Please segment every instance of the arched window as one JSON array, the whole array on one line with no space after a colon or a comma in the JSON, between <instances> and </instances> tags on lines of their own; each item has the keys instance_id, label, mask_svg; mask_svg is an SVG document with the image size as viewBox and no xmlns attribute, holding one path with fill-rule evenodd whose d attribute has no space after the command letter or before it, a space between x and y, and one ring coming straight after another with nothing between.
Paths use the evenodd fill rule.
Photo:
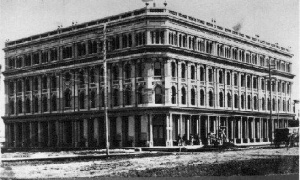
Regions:
<instances>
[{"instance_id":1,"label":"arched window","mask_svg":"<svg viewBox=\"0 0 300 180\"><path fill-rule=\"evenodd\" d=\"M137 77L142 77L143 75L143 67L142 62L138 62L136 65L136 71Z\"/></svg>"},{"instance_id":2,"label":"arched window","mask_svg":"<svg viewBox=\"0 0 300 180\"><path fill-rule=\"evenodd\" d=\"M65 75L65 77L64 77L66 82L70 81L71 79L71 75L68 71Z\"/></svg>"},{"instance_id":3,"label":"arched window","mask_svg":"<svg viewBox=\"0 0 300 180\"><path fill-rule=\"evenodd\" d=\"M51 87L52 89L56 89L57 88L57 84L56 77L54 74L51 78Z\"/></svg>"},{"instance_id":4,"label":"arched window","mask_svg":"<svg viewBox=\"0 0 300 180\"><path fill-rule=\"evenodd\" d=\"M251 96L249 94L247 97L247 108L250 109L251 109Z\"/></svg>"},{"instance_id":5,"label":"arched window","mask_svg":"<svg viewBox=\"0 0 300 180\"><path fill-rule=\"evenodd\" d=\"M176 63L174 62L171 63L172 73L172 77L176 77Z\"/></svg>"},{"instance_id":6,"label":"arched window","mask_svg":"<svg viewBox=\"0 0 300 180\"><path fill-rule=\"evenodd\" d=\"M264 79L261 79L261 89L264 90L265 90L265 83Z\"/></svg>"},{"instance_id":7,"label":"arched window","mask_svg":"<svg viewBox=\"0 0 300 180\"><path fill-rule=\"evenodd\" d=\"M251 77L249 76L247 76L247 88L250 88L251 86Z\"/></svg>"},{"instance_id":8,"label":"arched window","mask_svg":"<svg viewBox=\"0 0 300 180\"><path fill-rule=\"evenodd\" d=\"M144 89L142 86L138 88L137 95L138 104L144 104L143 93Z\"/></svg>"},{"instance_id":9,"label":"arched window","mask_svg":"<svg viewBox=\"0 0 300 180\"><path fill-rule=\"evenodd\" d=\"M286 104L284 99L283 102L283 111L286 111Z\"/></svg>"},{"instance_id":10,"label":"arched window","mask_svg":"<svg viewBox=\"0 0 300 180\"><path fill-rule=\"evenodd\" d=\"M278 101L278 111L281 111L281 103L279 98Z\"/></svg>"},{"instance_id":11,"label":"arched window","mask_svg":"<svg viewBox=\"0 0 300 180\"><path fill-rule=\"evenodd\" d=\"M64 94L65 103L65 107L67 108L71 107L71 93L70 89L67 89Z\"/></svg>"},{"instance_id":12,"label":"arched window","mask_svg":"<svg viewBox=\"0 0 300 180\"><path fill-rule=\"evenodd\" d=\"M43 110L43 112L47 112L48 110L48 100L47 96L43 96L42 102L43 106L42 104Z\"/></svg>"},{"instance_id":13,"label":"arched window","mask_svg":"<svg viewBox=\"0 0 300 180\"><path fill-rule=\"evenodd\" d=\"M38 78L36 76L33 81L33 88L34 90L38 90L38 83L39 85Z\"/></svg>"},{"instance_id":14,"label":"arched window","mask_svg":"<svg viewBox=\"0 0 300 180\"><path fill-rule=\"evenodd\" d=\"M113 76L113 80L118 80L119 76L119 70L117 65L115 65L114 67L113 65L113 70L112 74ZM104 73L103 72L103 74L104 74Z\"/></svg>"},{"instance_id":15,"label":"arched window","mask_svg":"<svg viewBox=\"0 0 300 180\"><path fill-rule=\"evenodd\" d=\"M208 79L209 77L209 82L213 82L213 70L211 69L208 70L209 75Z\"/></svg>"},{"instance_id":16,"label":"arched window","mask_svg":"<svg viewBox=\"0 0 300 180\"><path fill-rule=\"evenodd\" d=\"M219 106L221 107L225 106L224 105L223 92L220 92L219 95Z\"/></svg>"},{"instance_id":17,"label":"arched window","mask_svg":"<svg viewBox=\"0 0 300 180\"><path fill-rule=\"evenodd\" d=\"M90 107L92 108L96 108L96 92L95 91L91 91L90 98Z\"/></svg>"},{"instance_id":18,"label":"arched window","mask_svg":"<svg viewBox=\"0 0 300 180\"><path fill-rule=\"evenodd\" d=\"M104 107L105 103L104 91L103 87L100 91L101 93L101 97L100 95L101 99L101 107Z\"/></svg>"},{"instance_id":19,"label":"arched window","mask_svg":"<svg viewBox=\"0 0 300 180\"><path fill-rule=\"evenodd\" d=\"M231 94L229 93L227 93L227 107L231 107L232 102L230 101L232 101Z\"/></svg>"},{"instance_id":20,"label":"arched window","mask_svg":"<svg viewBox=\"0 0 300 180\"><path fill-rule=\"evenodd\" d=\"M34 99L34 111L36 114L39 110L39 100L38 96L35 96Z\"/></svg>"},{"instance_id":21,"label":"arched window","mask_svg":"<svg viewBox=\"0 0 300 180\"><path fill-rule=\"evenodd\" d=\"M95 74L95 70L93 69L90 70L90 76L89 74L90 78L90 83L95 83L96 81Z\"/></svg>"},{"instance_id":22,"label":"arched window","mask_svg":"<svg viewBox=\"0 0 300 180\"><path fill-rule=\"evenodd\" d=\"M245 81L245 75L242 74L240 77L241 79L241 87L245 87L246 86Z\"/></svg>"},{"instance_id":23,"label":"arched window","mask_svg":"<svg viewBox=\"0 0 300 180\"><path fill-rule=\"evenodd\" d=\"M104 80L104 70L103 66L101 66L99 72L100 81L103 82Z\"/></svg>"},{"instance_id":24,"label":"arched window","mask_svg":"<svg viewBox=\"0 0 300 180\"><path fill-rule=\"evenodd\" d=\"M272 100L272 110L275 111L276 107L276 102L274 98Z\"/></svg>"},{"instance_id":25,"label":"arched window","mask_svg":"<svg viewBox=\"0 0 300 180\"><path fill-rule=\"evenodd\" d=\"M205 103L204 99L205 100L204 94L204 90L202 88L200 91L200 105L203 106L204 106L204 101Z\"/></svg>"},{"instance_id":26,"label":"arched window","mask_svg":"<svg viewBox=\"0 0 300 180\"><path fill-rule=\"evenodd\" d=\"M179 47L182 47L182 35L180 33L179 38Z\"/></svg>"},{"instance_id":27,"label":"arched window","mask_svg":"<svg viewBox=\"0 0 300 180\"><path fill-rule=\"evenodd\" d=\"M129 63L128 62L125 66L124 70L125 72L125 79L130 79L131 77L131 67Z\"/></svg>"},{"instance_id":28,"label":"arched window","mask_svg":"<svg viewBox=\"0 0 300 180\"><path fill-rule=\"evenodd\" d=\"M195 90L193 89L191 89L191 105L195 105L195 98L196 94L195 96Z\"/></svg>"},{"instance_id":29,"label":"arched window","mask_svg":"<svg viewBox=\"0 0 300 180\"><path fill-rule=\"evenodd\" d=\"M204 68L202 67L200 67L200 81L205 81L205 77Z\"/></svg>"},{"instance_id":30,"label":"arched window","mask_svg":"<svg viewBox=\"0 0 300 180\"><path fill-rule=\"evenodd\" d=\"M22 81L20 80L18 81L17 82L17 92L22 92Z\"/></svg>"},{"instance_id":31,"label":"arched window","mask_svg":"<svg viewBox=\"0 0 300 180\"><path fill-rule=\"evenodd\" d=\"M244 109L245 107L244 106L245 102L245 98L243 94L241 96L241 108Z\"/></svg>"},{"instance_id":32,"label":"arched window","mask_svg":"<svg viewBox=\"0 0 300 180\"><path fill-rule=\"evenodd\" d=\"M81 93L80 91L79 98L79 108L81 109L85 109L85 93L83 90Z\"/></svg>"},{"instance_id":33,"label":"arched window","mask_svg":"<svg viewBox=\"0 0 300 180\"><path fill-rule=\"evenodd\" d=\"M257 89L257 77L254 77L253 80L253 88L256 89Z\"/></svg>"},{"instance_id":34,"label":"arched window","mask_svg":"<svg viewBox=\"0 0 300 180\"><path fill-rule=\"evenodd\" d=\"M10 100L9 105L10 110L10 114L15 114L14 111L15 113L15 108L14 110L15 104L13 100Z\"/></svg>"},{"instance_id":35,"label":"arched window","mask_svg":"<svg viewBox=\"0 0 300 180\"><path fill-rule=\"evenodd\" d=\"M176 89L173 85L172 87L172 91L171 100L172 104L176 104Z\"/></svg>"},{"instance_id":36,"label":"arched window","mask_svg":"<svg viewBox=\"0 0 300 180\"><path fill-rule=\"evenodd\" d=\"M258 105L257 107L258 104L257 97L255 95L253 99L254 100L253 104L254 108L254 110L257 110Z\"/></svg>"},{"instance_id":37,"label":"arched window","mask_svg":"<svg viewBox=\"0 0 300 180\"><path fill-rule=\"evenodd\" d=\"M30 113L31 111L31 103L29 98L26 98L25 103L25 105L26 113Z\"/></svg>"},{"instance_id":38,"label":"arched window","mask_svg":"<svg viewBox=\"0 0 300 180\"><path fill-rule=\"evenodd\" d=\"M79 83L80 86L84 86L85 82L84 73L84 71L79 71L78 77Z\"/></svg>"},{"instance_id":39,"label":"arched window","mask_svg":"<svg viewBox=\"0 0 300 180\"><path fill-rule=\"evenodd\" d=\"M57 111L57 99L56 95L52 95L51 100L51 110L53 111Z\"/></svg>"},{"instance_id":40,"label":"arched window","mask_svg":"<svg viewBox=\"0 0 300 180\"><path fill-rule=\"evenodd\" d=\"M265 110L265 98L262 98L262 110Z\"/></svg>"},{"instance_id":41,"label":"arched window","mask_svg":"<svg viewBox=\"0 0 300 180\"><path fill-rule=\"evenodd\" d=\"M288 100L287 109L288 112L290 112L290 100Z\"/></svg>"},{"instance_id":42,"label":"arched window","mask_svg":"<svg viewBox=\"0 0 300 180\"><path fill-rule=\"evenodd\" d=\"M30 91L31 89L30 85L30 81L27 77L25 80L25 91Z\"/></svg>"},{"instance_id":43,"label":"arched window","mask_svg":"<svg viewBox=\"0 0 300 180\"><path fill-rule=\"evenodd\" d=\"M129 87L125 89L125 96L124 101L125 99L125 105L131 105L131 90Z\"/></svg>"},{"instance_id":44,"label":"arched window","mask_svg":"<svg viewBox=\"0 0 300 180\"><path fill-rule=\"evenodd\" d=\"M222 84L223 82L223 73L221 69L219 72L219 83Z\"/></svg>"},{"instance_id":45,"label":"arched window","mask_svg":"<svg viewBox=\"0 0 300 180\"><path fill-rule=\"evenodd\" d=\"M42 81L42 89L47 89L47 76L43 76Z\"/></svg>"},{"instance_id":46,"label":"arched window","mask_svg":"<svg viewBox=\"0 0 300 180\"><path fill-rule=\"evenodd\" d=\"M227 72L227 85L231 85L231 77L230 72Z\"/></svg>"},{"instance_id":47,"label":"arched window","mask_svg":"<svg viewBox=\"0 0 300 180\"><path fill-rule=\"evenodd\" d=\"M238 84L238 77L236 73L234 75L234 86L237 86Z\"/></svg>"},{"instance_id":48,"label":"arched window","mask_svg":"<svg viewBox=\"0 0 300 180\"><path fill-rule=\"evenodd\" d=\"M269 98L267 99L268 103L267 110L270 110L271 108L271 102Z\"/></svg>"},{"instance_id":49,"label":"arched window","mask_svg":"<svg viewBox=\"0 0 300 180\"><path fill-rule=\"evenodd\" d=\"M155 62L154 65L154 76L161 76L162 75L162 71L161 62Z\"/></svg>"},{"instance_id":50,"label":"arched window","mask_svg":"<svg viewBox=\"0 0 300 180\"><path fill-rule=\"evenodd\" d=\"M195 78L195 66L193 64L191 67L191 79L194 80Z\"/></svg>"},{"instance_id":51,"label":"arched window","mask_svg":"<svg viewBox=\"0 0 300 180\"><path fill-rule=\"evenodd\" d=\"M22 113L23 108L22 110L22 103L23 105L22 100L20 97L17 102L18 102L18 113Z\"/></svg>"},{"instance_id":52,"label":"arched window","mask_svg":"<svg viewBox=\"0 0 300 180\"><path fill-rule=\"evenodd\" d=\"M234 94L234 108L238 108L239 99L237 94Z\"/></svg>"},{"instance_id":53,"label":"arched window","mask_svg":"<svg viewBox=\"0 0 300 180\"><path fill-rule=\"evenodd\" d=\"M118 106L119 104L119 93L118 89L114 89L113 94L113 106Z\"/></svg>"},{"instance_id":54,"label":"arched window","mask_svg":"<svg viewBox=\"0 0 300 180\"><path fill-rule=\"evenodd\" d=\"M182 104L186 104L186 91L184 87L182 87L181 92L181 102Z\"/></svg>"},{"instance_id":55,"label":"arched window","mask_svg":"<svg viewBox=\"0 0 300 180\"><path fill-rule=\"evenodd\" d=\"M156 86L155 91L155 104L162 104L163 97L162 94L162 88L160 86Z\"/></svg>"},{"instance_id":56,"label":"arched window","mask_svg":"<svg viewBox=\"0 0 300 180\"><path fill-rule=\"evenodd\" d=\"M213 92L211 91L209 91L209 106L212 107L213 107L214 103Z\"/></svg>"},{"instance_id":57,"label":"arched window","mask_svg":"<svg viewBox=\"0 0 300 180\"><path fill-rule=\"evenodd\" d=\"M182 63L181 66L181 78L186 78L186 68L185 63Z\"/></svg>"}]
</instances>

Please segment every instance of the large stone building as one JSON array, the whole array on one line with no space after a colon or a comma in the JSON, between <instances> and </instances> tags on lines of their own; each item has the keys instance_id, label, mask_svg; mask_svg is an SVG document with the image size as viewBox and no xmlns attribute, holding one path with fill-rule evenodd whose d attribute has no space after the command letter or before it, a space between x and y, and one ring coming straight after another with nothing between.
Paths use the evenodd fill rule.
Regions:
<instances>
[{"instance_id":1,"label":"large stone building","mask_svg":"<svg viewBox=\"0 0 300 180\"><path fill-rule=\"evenodd\" d=\"M40 148L81 147L98 148L105 147L104 105L103 53L104 23L107 23L107 54L109 137L110 147L149 146L176 146L178 135L190 141L191 135L199 137L202 144L210 143L207 139L209 133L218 133L220 127L225 127L226 138L238 145L247 144L267 144L272 141L274 128L286 127L293 116L291 98L292 81L294 76L291 72L292 68L292 55L290 50L235 31L177 12L163 8L144 8L141 9L48 32L6 43L4 48L6 68L3 73L5 76L6 110L4 118L6 139L6 148ZM273 66L271 82L269 78L269 63ZM270 110L274 116L270 120Z\"/></svg>"}]
</instances>

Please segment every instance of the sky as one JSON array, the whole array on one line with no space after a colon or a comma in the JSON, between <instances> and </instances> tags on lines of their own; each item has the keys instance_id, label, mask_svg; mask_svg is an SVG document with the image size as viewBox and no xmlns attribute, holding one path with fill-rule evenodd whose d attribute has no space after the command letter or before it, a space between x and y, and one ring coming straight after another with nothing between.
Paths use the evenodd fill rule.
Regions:
<instances>
[{"instance_id":1,"label":"sky","mask_svg":"<svg viewBox=\"0 0 300 180\"><path fill-rule=\"evenodd\" d=\"M241 24L241 32L251 36L259 35L261 39L273 43L277 43L281 46L286 47L292 47L293 56L293 72L296 76L294 80L293 90L293 99L300 99L300 71L298 71L300 66L299 57L299 0L166 0L168 4L167 8L210 22L212 18L216 19L216 24L228 28L233 28L236 24ZM112 15L145 7L145 4L140 0L0 0L0 62L3 72L4 62L4 53L2 50L7 39L14 40L45 32L57 29L57 26L62 25L64 27L71 26L72 22L82 23ZM3 77L2 75L0 89L0 115L4 116L4 108L5 100L3 84ZM158 8L162 6L165 0L153 0L150 4L150 7L154 1ZM0 119L0 130L3 134L3 124Z\"/></svg>"}]
</instances>

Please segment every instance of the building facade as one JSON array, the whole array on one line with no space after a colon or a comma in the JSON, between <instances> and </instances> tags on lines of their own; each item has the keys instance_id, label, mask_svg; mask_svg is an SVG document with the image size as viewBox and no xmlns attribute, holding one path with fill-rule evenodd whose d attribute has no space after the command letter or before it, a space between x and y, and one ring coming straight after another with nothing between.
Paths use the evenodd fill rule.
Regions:
<instances>
[{"instance_id":1,"label":"building facade","mask_svg":"<svg viewBox=\"0 0 300 180\"><path fill-rule=\"evenodd\" d=\"M6 111L4 116L6 141L6 148L80 148L84 147L93 148L105 147L104 105L104 80L103 59L104 33L106 33L106 51L107 56L109 137L110 147L176 146L179 135L189 141L192 135L199 138L202 144L209 144L208 133L218 133L221 127L225 127L226 139L236 144L267 144L272 141L274 128L287 127L288 121L293 119L291 96L292 77L292 55L290 50L214 24L164 8L145 8L68 27L6 43L4 50L6 67L3 73L5 77ZM103 32L104 23L107 23L107 31ZM270 63L272 78L269 79Z\"/></svg>"}]
</instances>

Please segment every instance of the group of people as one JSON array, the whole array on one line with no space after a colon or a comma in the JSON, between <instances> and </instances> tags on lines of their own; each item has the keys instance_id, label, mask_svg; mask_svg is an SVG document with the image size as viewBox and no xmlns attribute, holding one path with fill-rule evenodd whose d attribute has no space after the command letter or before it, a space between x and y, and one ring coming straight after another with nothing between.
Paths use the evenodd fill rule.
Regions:
<instances>
[{"instance_id":1,"label":"group of people","mask_svg":"<svg viewBox=\"0 0 300 180\"><path fill-rule=\"evenodd\" d=\"M226 142L227 137L225 133L225 128L221 128L218 130L218 134L216 134L213 132L209 132L207 138L203 138L206 142L203 143L215 144L214 145L220 144L224 144L224 142ZM192 135L192 133L189 138L190 139L187 139L187 135L185 133L182 137L179 135L178 134L177 140L178 146L195 145L200 145L201 139L199 134Z\"/></svg>"}]
</instances>

